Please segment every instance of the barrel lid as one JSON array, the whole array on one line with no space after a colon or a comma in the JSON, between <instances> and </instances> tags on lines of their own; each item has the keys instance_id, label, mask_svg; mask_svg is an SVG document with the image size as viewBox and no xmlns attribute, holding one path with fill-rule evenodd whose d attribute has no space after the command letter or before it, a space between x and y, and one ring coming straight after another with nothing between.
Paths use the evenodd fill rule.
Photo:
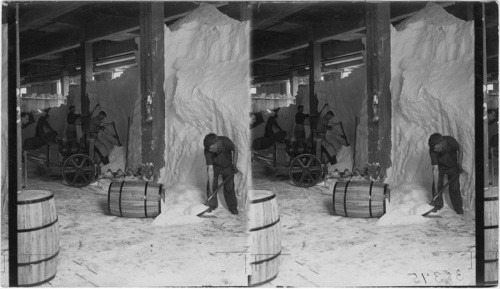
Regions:
<instances>
[{"instance_id":1,"label":"barrel lid","mask_svg":"<svg viewBox=\"0 0 500 289\"><path fill-rule=\"evenodd\" d=\"M17 195L17 203L20 204L29 203L33 201L39 201L43 199L49 199L53 197L53 193L49 191L41 190L26 190L19 192Z\"/></svg>"},{"instance_id":2,"label":"barrel lid","mask_svg":"<svg viewBox=\"0 0 500 289\"><path fill-rule=\"evenodd\" d=\"M276 193L274 191L268 190L250 190L248 194L249 198L250 201L252 202L258 200L264 199L275 196Z\"/></svg>"}]
</instances>

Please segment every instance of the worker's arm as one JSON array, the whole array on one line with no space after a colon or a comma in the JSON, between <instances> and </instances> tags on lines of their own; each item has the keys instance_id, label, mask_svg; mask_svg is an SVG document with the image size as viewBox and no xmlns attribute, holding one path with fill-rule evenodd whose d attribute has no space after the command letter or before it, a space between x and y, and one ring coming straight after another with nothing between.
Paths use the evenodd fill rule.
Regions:
<instances>
[{"instance_id":1,"label":"worker's arm","mask_svg":"<svg viewBox=\"0 0 500 289\"><path fill-rule=\"evenodd\" d=\"M274 126L280 130L280 131L284 131L283 130L279 125L277 121L275 119L274 124Z\"/></svg>"},{"instance_id":2,"label":"worker's arm","mask_svg":"<svg viewBox=\"0 0 500 289\"><path fill-rule=\"evenodd\" d=\"M459 171L460 169L459 173L465 172L464 171L462 167L463 154L463 150L462 150L461 146L459 146L458 153L458 157L457 161L459 166Z\"/></svg>"},{"instance_id":3,"label":"worker's arm","mask_svg":"<svg viewBox=\"0 0 500 289\"><path fill-rule=\"evenodd\" d=\"M438 192L438 188L439 172L438 165L432 165L433 183L433 195Z\"/></svg>"},{"instance_id":4,"label":"worker's arm","mask_svg":"<svg viewBox=\"0 0 500 289\"><path fill-rule=\"evenodd\" d=\"M237 168L238 152L236 148L233 151L233 169L235 172L239 172L238 168Z\"/></svg>"},{"instance_id":5,"label":"worker's arm","mask_svg":"<svg viewBox=\"0 0 500 289\"><path fill-rule=\"evenodd\" d=\"M213 184L214 174L213 165L207 165L208 183L208 195L211 195L212 193Z\"/></svg>"}]
</instances>

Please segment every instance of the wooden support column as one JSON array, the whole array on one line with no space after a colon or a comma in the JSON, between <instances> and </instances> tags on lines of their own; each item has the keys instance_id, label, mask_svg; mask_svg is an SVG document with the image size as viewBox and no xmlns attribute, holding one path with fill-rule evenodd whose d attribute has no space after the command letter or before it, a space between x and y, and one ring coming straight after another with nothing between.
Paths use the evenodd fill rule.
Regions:
<instances>
[{"instance_id":1,"label":"wooden support column","mask_svg":"<svg viewBox=\"0 0 500 289\"><path fill-rule=\"evenodd\" d=\"M297 71L292 71L290 74L290 82L291 92L290 92L293 97L295 97L298 93L299 82L298 73Z\"/></svg>"},{"instance_id":2,"label":"wooden support column","mask_svg":"<svg viewBox=\"0 0 500 289\"><path fill-rule=\"evenodd\" d=\"M391 166L391 116L392 112L391 107L390 81L391 77L390 48L390 13L389 2L384 3L366 3L366 51L368 111L368 153L369 163L376 168L378 168L372 177L378 178L382 181L386 178L387 169Z\"/></svg>"},{"instance_id":3,"label":"wooden support column","mask_svg":"<svg viewBox=\"0 0 500 289\"><path fill-rule=\"evenodd\" d=\"M92 60L93 58L92 47L92 43L85 41L85 32L82 28L81 36L80 51L81 51L80 58L81 70L80 68L81 81L80 85L81 89L81 114L88 114L90 111L89 107L90 105L90 101L87 95L86 84L92 81L93 71L93 64ZM82 129L86 129L82 125Z\"/></svg>"},{"instance_id":4,"label":"wooden support column","mask_svg":"<svg viewBox=\"0 0 500 289\"><path fill-rule=\"evenodd\" d=\"M309 90L310 110L310 114L318 114L318 101L317 97L315 93L315 83L321 81L321 43L310 41L309 44ZM316 125L317 121L313 118L311 121L311 129L314 133L316 130Z\"/></svg>"},{"instance_id":5,"label":"wooden support column","mask_svg":"<svg viewBox=\"0 0 500 289\"><path fill-rule=\"evenodd\" d=\"M163 2L146 2L140 4L140 78L142 107L141 111L142 117L142 152L143 174L148 178L158 179L160 173L160 169L165 166L164 153L165 155L165 96L163 88L164 78L164 6Z\"/></svg>"},{"instance_id":6,"label":"wooden support column","mask_svg":"<svg viewBox=\"0 0 500 289\"><path fill-rule=\"evenodd\" d=\"M475 164L476 170L475 193L476 242L476 286L486 286L488 282L486 276L485 265L485 223L484 198L488 172L485 166L488 164L487 143L485 140L487 120L486 105L486 81L486 77L485 26L484 16L485 18L484 4L477 1L474 5L474 22L475 64L475 88L474 93L475 121Z\"/></svg>"},{"instance_id":7,"label":"wooden support column","mask_svg":"<svg viewBox=\"0 0 500 289\"><path fill-rule=\"evenodd\" d=\"M9 233L9 287L18 287L18 267L17 252L18 248L17 235L17 193L21 186L22 167L20 158L21 154L20 102L19 87L19 20L19 11L18 4L8 3L8 7L2 11L7 11L8 43L8 62L7 66L8 80L8 97L7 101L8 123L8 163L8 200L9 225L8 229Z\"/></svg>"},{"instance_id":8,"label":"wooden support column","mask_svg":"<svg viewBox=\"0 0 500 289\"><path fill-rule=\"evenodd\" d=\"M67 96L69 93L69 81L70 83L68 71L63 71L60 82L61 82L61 92L62 96Z\"/></svg>"}]
</instances>

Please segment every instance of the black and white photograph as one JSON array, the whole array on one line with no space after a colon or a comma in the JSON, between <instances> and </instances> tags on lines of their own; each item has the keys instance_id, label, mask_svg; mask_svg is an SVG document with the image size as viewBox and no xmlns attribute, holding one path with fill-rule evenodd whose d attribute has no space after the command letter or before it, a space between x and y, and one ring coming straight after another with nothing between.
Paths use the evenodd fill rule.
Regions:
<instances>
[{"instance_id":1,"label":"black and white photograph","mask_svg":"<svg viewBox=\"0 0 500 289\"><path fill-rule=\"evenodd\" d=\"M1 287L297 287L301 288L386 287L477 287L498 286L498 105L498 3L492 1L15 1L2 1L1 171Z\"/></svg>"}]
</instances>

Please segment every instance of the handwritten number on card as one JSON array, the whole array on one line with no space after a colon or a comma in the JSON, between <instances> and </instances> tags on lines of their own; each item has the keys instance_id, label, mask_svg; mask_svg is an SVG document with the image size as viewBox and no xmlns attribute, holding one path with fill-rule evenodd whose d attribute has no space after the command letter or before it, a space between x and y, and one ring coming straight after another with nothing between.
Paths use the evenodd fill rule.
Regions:
<instances>
[{"instance_id":1,"label":"handwritten number on card","mask_svg":"<svg viewBox=\"0 0 500 289\"><path fill-rule=\"evenodd\" d=\"M438 272L434 272L436 282L441 283L442 282L442 278L440 277L440 273ZM437 279L439 276L439 280Z\"/></svg>"},{"instance_id":2,"label":"handwritten number on card","mask_svg":"<svg viewBox=\"0 0 500 289\"><path fill-rule=\"evenodd\" d=\"M418 280L418 275L416 273L412 273L407 275L414 275L415 277L413 281L418 284L419 283L421 282Z\"/></svg>"}]
</instances>

